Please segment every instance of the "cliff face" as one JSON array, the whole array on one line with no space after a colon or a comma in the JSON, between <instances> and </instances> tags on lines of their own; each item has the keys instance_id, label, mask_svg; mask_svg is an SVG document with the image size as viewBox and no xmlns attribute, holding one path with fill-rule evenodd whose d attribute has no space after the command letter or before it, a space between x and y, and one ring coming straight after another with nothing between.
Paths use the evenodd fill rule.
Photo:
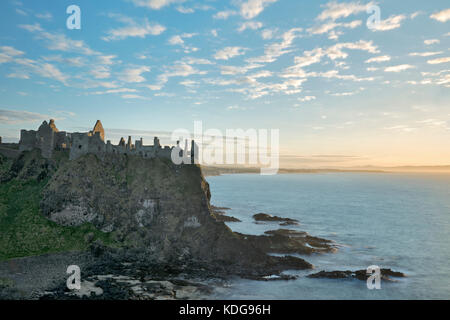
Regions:
<instances>
[{"instance_id":1,"label":"cliff face","mask_svg":"<svg viewBox=\"0 0 450 320\"><path fill-rule=\"evenodd\" d=\"M40 209L47 218L61 225L74 226L89 222L104 232L113 233L116 240L127 247L142 249L150 255L162 260L168 260L188 258L210 261L217 263L250 264L267 260L268 256L245 243L222 222L217 222L210 210L210 189L198 166L192 165L176 166L166 159L143 159L139 157L120 155L109 155L102 160L93 155L88 155L79 159L67 162L59 168L50 180L44 191Z\"/></svg>"},{"instance_id":2,"label":"cliff face","mask_svg":"<svg viewBox=\"0 0 450 320\"><path fill-rule=\"evenodd\" d=\"M86 251L89 247L94 256L104 251L105 262L98 262L103 265L128 260L138 260L148 265L154 264L167 265L171 268L190 265L201 270L208 269L213 273L238 274L257 278L265 275L277 273L287 269L303 269L313 267L302 259L291 257L275 257L267 255L264 250L243 235L232 232L223 222L219 222L211 211L209 186L202 174L200 167L193 165L175 165L168 159L146 159L136 156L109 154L101 158L91 154L69 161L67 152L56 152L51 159L44 159L37 150L22 153L16 160L2 160L0 168L1 185L0 190L0 230L6 236L0 239L0 259L69 251Z\"/></svg>"}]
</instances>

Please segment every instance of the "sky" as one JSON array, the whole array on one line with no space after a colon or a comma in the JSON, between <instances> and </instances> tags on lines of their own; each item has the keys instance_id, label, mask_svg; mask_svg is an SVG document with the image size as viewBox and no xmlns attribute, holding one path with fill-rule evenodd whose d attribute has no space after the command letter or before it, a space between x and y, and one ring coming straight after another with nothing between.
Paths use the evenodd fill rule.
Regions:
<instances>
[{"instance_id":1,"label":"sky","mask_svg":"<svg viewBox=\"0 0 450 320\"><path fill-rule=\"evenodd\" d=\"M68 131L87 131L101 118L108 139L117 143L121 136L145 137L143 142L150 145L154 134L167 138L173 130L181 128L193 131L194 121L202 121L204 128L231 129L280 129L281 167L332 167L418 165L449 165L450 160L450 3L446 0L349 1L295 0L116 0L100 1L78 0L5 0L0 3L0 132L4 142L18 142L21 129L36 129L43 120L54 118L58 129ZM77 4L81 13L81 29L68 29L66 8ZM373 20L377 12L367 8L379 8L380 20Z\"/></svg>"}]
</instances>

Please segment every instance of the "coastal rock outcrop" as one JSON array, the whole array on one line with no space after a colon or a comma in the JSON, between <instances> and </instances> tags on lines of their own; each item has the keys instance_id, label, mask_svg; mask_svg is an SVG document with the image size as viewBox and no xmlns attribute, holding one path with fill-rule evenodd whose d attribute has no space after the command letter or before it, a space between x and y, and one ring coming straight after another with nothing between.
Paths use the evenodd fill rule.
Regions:
<instances>
[{"instance_id":1,"label":"coastal rock outcrop","mask_svg":"<svg viewBox=\"0 0 450 320\"><path fill-rule=\"evenodd\" d=\"M285 229L281 229L277 230L266 231L264 235L251 235L239 234L244 241L249 243L253 246L267 253L296 254L328 253L333 253L337 251L337 245L332 241L325 239L312 236L305 232Z\"/></svg>"},{"instance_id":2,"label":"coastal rock outcrop","mask_svg":"<svg viewBox=\"0 0 450 320\"><path fill-rule=\"evenodd\" d=\"M319 278L340 279L352 279L352 278L365 281L370 275L367 274L366 270L362 270L352 271L349 270L345 271L332 271L328 272L326 271L322 271L310 275L307 277L314 278ZM384 268L380 270L381 274L381 279L387 281L393 281L392 277L399 278L407 277L404 273L391 270L392 269L384 269Z\"/></svg>"},{"instance_id":3,"label":"coastal rock outcrop","mask_svg":"<svg viewBox=\"0 0 450 320\"><path fill-rule=\"evenodd\" d=\"M280 225L286 226L291 225L298 225L300 221L293 219L274 216L264 213L260 213L253 215L253 217L256 222L278 222L282 223Z\"/></svg>"},{"instance_id":4,"label":"coastal rock outcrop","mask_svg":"<svg viewBox=\"0 0 450 320\"><path fill-rule=\"evenodd\" d=\"M112 234L122 247L138 249L144 252L146 256L162 261L181 261L188 259L204 261L206 266L228 272L255 276L279 272L286 267L297 269L311 268L310 264L299 258L287 259L269 256L252 242L244 240L242 236L231 231L223 222L217 221L217 216L211 211L209 185L203 177L200 167L195 165L174 165L170 160L161 158L148 159L125 155L111 154L102 158L95 155L87 155L65 163L55 172L43 192L43 198L40 205L42 213L49 219L59 224L72 226L90 222L98 229Z\"/></svg>"}]
</instances>

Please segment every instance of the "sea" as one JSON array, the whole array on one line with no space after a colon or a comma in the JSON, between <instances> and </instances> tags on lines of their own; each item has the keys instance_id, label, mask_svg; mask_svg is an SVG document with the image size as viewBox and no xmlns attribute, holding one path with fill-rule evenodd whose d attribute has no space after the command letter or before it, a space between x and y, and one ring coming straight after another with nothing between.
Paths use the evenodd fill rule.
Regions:
<instances>
[{"instance_id":1,"label":"sea","mask_svg":"<svg viewBox=\"0 0 450 320\"><path fill-rule=\"evenodd\" d=\"M361 173L314 173L310 174L282 174L271 176L264 176L256 174L235 174L207 177L211 190L211 203L216 206L229 207L227 214L243 221L227 224L233 231L258 235L267 231L281 228L278 223L256 224L251 216L257 213L265 213L299 220L301 225L288 228L307 232L311 235L333 240L340 247L336 253L297 255L314 265L314 270L302 271L289 271L285 273L299 276L296 280L284 281L256 281L237 278L231 280L216 290L212 298L219 299L398 299L450 299L450 174ZM320 271L349 270L361 270L373 265L405 273L407 277L397 278L395 282L382 281L380 289L369 289L365 281L354 279L327 279L307 278L308 274Z\"/></svg>"}]
</instances>

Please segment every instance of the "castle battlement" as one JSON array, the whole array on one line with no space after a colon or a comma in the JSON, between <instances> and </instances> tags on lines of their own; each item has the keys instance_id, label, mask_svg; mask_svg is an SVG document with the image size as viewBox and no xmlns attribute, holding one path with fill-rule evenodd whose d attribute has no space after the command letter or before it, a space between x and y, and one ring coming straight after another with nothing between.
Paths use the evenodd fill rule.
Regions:
<instances>
[{"instance_id":1,"label":"castle battlement","mask_svg":"<svg viewBox=\"0 0 450 320\"><path fill-rule=\"evenodd\" d=\"M79 132L71 133L59 131L56 127L53 119L48 122L44 121L37 131L33 130L21 130L21 136L19 146L19 151L28 151L36 148L41 150L43 157L48 158L52 157L54 150L70 150L70 161L87 154L95 154L101 156L107 154L119 154L134 155L146 158L164 158L171 159L173 147L166 146L162 147L158 137L154 137L154 144L150 146L145 146L142 138L133 144L130 135L127 141L122 137L118 145L113 145L110 140L105 141L105 132L102 124L99 119L92 130L88 132ZM195 144L193 141L190 155L192 160L194 160L194 154ZM177 141L177 146L179 149L179 144ZM185 152L180 148L181 152Z\"/></svg>"}]
</instances>

